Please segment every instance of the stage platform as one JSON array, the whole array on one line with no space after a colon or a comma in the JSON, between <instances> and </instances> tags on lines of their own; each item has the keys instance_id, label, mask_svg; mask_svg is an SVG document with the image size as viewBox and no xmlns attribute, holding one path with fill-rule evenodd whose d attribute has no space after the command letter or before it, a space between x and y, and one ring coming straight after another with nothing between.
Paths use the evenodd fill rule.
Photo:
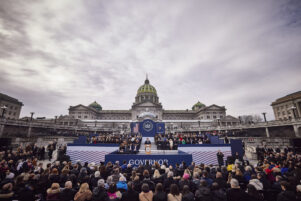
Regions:
<instances>
[{"instance_id":1,"label":"stage platform","mask_svg":"<svg viewBox=\"0 0 301 201\"><path fill-rule=\"evenodd\" d=\"M68 144L67 149L67 155L69 155L72 162L74 163L78 161L91 163L93 162L97 164L101 162L105 162L106 163L110 161L113 162L117 161L121 162L125 161L133 163L134 167L137 164L142 164L146 160L157 161L161 163L167 160L169 165L173 165L182 161L190 164L192 160L198 164L202 163L208 165L218 165L216 153L219 150L223 151L225 161L227 157L233 155L237 151L242 150L242 146L234 143L231 144L203 144L179 145L178 150L171 150L173 151L165 150L157 150L157 152L151 152L151 154L145 154L145 152L140 152L137 154L118 154L117 151L120 145L114 144Z\"/></svg>"}]
</instances>

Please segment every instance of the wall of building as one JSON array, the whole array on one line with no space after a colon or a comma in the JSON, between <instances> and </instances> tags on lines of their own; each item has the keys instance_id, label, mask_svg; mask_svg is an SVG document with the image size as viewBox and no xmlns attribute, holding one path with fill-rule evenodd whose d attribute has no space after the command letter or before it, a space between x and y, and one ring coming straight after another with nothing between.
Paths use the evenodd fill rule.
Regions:
<instances>
[{"instance_id":1,"label":"wall of building","mask_svg":"<svg viewBox=\"0 0 301 201\"><path fill-rule=\"evenodd\" d=\"M5 118L10 119L19 119L22 106L20 104L16 104L12 102L10 102L3 100L1 101L0 99L0 106L4 106L5 105L7 107L5 111L5 115L4 113ZM1 116L3 111L1 108L0 110L0 114Z\"/></svg>"}]
</instances>

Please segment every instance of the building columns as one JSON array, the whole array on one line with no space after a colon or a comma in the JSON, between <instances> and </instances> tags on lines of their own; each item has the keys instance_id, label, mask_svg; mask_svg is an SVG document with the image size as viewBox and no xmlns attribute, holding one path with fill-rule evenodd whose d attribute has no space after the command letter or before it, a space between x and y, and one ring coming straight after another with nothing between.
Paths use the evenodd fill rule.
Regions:
<instances>
[{"instance_id":1,"label":"building columns","mask_svg":"<svg viewBox=\"0 0 301 201\"><path fill-rule=\"evenodd\" d=\"M269 139L270 135L269 132L268 127L265 128L266 132L266 135Z\"/></svg>"},{"instance_id":2,"label":"building columns","mask_svg":"<svg viewBox=\"0 0 301 201\"><path fill-rule=\"evenodd\" d=\"M30 124L28 129L27 136L29 139L31 135L31 131L32 129L31 124Z\"/></svg>"},{"instance_id":3,"label":"building columns","mask_svg":"<svg viewBox=\"0 0 301 201\"><path fill-rule=\"evenodd\" d=\"M299 126L297 125L293 125L294 130L296 138L297 137L301 137L301 133L299 133Z\"/></svg>"},{"instance_id":4,"label":"building columns","mask_svg":"<svg viewBox=\"0 0 301 201\"><path fill-rule=\"evenodd\" d=\"M0 125L0 137L2 137L5 125L4 127L4 123L3 125Z\"/></svg>"}]
</instances>

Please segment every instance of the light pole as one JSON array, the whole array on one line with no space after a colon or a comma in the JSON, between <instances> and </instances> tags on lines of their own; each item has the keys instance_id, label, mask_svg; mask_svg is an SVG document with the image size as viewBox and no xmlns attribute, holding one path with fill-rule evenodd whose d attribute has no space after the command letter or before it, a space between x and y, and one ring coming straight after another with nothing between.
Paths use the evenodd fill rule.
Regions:
<instances>
[{"instance_id":1,"label":"light pole","mask_svg":"<svg viewBox=\"0 0 301 201\"><path fill-rule=\"evenodd\" d=\"M34 120L33 119L34 112L30 112L31 116L30 121Z\"/></svg>"},{"instance_id":2,"label":"light pole","mask_svg":"<svg viewBox=\"0 0 301 201\"><path fill-rule=\"evenodd\" d=\"M262 113L264 117L264 121L267 122L266 117L266 112L264 112Z\"/></svg>"},{"instance_id":3,"label":"light pole","mask_svg":"<svg viewBox=\"0 0 301 201\"><path fill-rule=\"evenodd\" d=\"M2 109L2 113L1 117L4 118L4 115L6 111L7 107L4 105L0 108Z\"/></svg>"}]
</instances>

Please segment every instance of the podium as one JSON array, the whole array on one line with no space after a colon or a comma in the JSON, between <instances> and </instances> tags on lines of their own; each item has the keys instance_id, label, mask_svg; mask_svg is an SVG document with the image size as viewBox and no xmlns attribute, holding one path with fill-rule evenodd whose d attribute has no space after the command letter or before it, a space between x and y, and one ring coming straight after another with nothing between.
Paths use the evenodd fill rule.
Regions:
<instances>
[{"instance_id":1,"label":"podium","mask_svg":"<svg viewBox=\"0 0 301 201\"><path fill-rule=\"evenodd\" d=\"M147 154L151 154L151 144L146 144L145 147L145 153Z\"/></svg>"}]
</instances>

